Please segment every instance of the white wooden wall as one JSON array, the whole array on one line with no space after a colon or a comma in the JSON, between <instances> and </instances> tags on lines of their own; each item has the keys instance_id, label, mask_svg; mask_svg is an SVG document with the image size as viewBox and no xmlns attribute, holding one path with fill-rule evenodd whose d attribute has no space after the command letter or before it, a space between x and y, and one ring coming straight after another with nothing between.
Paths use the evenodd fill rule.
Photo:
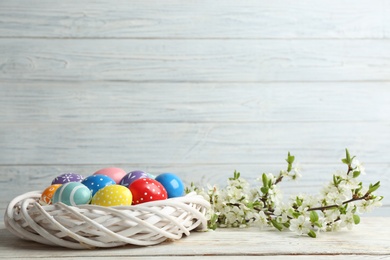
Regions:
<instances>
[{"instance_id":1,"label":"white wooden wall","mask_svg":"<svg viewBox=\"0 0 390 260\"><path fill-rule=\"evenodd\" d=\"M298 1L172 0L163 1L125 0L66 1L62 0L0 0L0 209L2 213L10 199L23 192L44 188L59 173L73 171L88 175L103 167L116 166L129 170L143 169L155 174L167 171L176 172L188 182L223 184L236 168L249 180L253 180L263 172L276 172L285 167L285 159L288 151L295 155L303 169L303 177L299 182L282 184L286 194L300 192L315 193L332 175L335 170L344 168L340 161L346 147L366 165L367 175L362 178L367 182L382 181L382 188L379 193L390 196L390 2L385 0L302 0ZM385 197L383 207L373 214L390 216L390 204Z\"/></svg>"}]
</instances>

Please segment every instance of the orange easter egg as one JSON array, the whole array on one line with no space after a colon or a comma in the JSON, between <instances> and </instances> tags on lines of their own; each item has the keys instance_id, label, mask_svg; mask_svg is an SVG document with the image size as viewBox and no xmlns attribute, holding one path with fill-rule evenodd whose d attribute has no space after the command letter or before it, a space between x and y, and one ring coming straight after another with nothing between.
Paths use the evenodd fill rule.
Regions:
<instances>
[{"instance_id":1,"label":"orange easter egg","mask_svg":"<svg viewBox=\"0 0 390 260\"><path fill-rule=\"evenodd\" d=\"M62 184L54 184L48 187L43 191L41 196L39 202L41 205L48 205L52 204L52 202L51 200L53 196L56 191Z\"/></svg>"}]
</instances>

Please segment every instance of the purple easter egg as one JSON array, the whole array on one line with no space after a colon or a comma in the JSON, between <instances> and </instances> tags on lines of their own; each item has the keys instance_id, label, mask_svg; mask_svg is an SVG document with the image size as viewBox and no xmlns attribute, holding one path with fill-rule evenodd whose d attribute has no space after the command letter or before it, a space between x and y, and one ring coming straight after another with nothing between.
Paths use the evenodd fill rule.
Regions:
<instances>
[{"instance_id":1,"label":"purple easter egg","mask_svg":"<svg viewBox=\"0 0 390 260\"><path fill-rule=\"evenodd\" d=\"M62 184L70 182L81 182L84 178L82 175L74 173L65 173L58 176L53 180L51 184Z\"/></svg>"},{"instance_id":2,"label":"purple easter egg","mask_svg":"<svg viewBox=\"0 0 390 260\"><path fill-rule=\"evenodd\" d=\"M149 177L147 173L143 171L139 170L135 170L128 173L124 176L120 182L120 185L128 187L130 186L130 184L136 180L143 178L147 178Z\"/></svg>"}]
</instances>

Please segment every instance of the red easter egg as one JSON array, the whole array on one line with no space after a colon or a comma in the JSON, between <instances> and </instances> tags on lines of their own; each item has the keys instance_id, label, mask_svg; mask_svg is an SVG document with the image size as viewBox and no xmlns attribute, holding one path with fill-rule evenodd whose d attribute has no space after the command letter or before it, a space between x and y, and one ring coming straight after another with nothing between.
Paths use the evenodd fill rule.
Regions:
<instances>
[{"instance_id":1,"label":"red easter egg","mask_svg":"<svg viewBox=\"0 0 390 260\"><path fill-rule=\"evenodd\" d=\"M163 185L157 181L153 179L149 178L144 178L134 181L129 187L129 188L133 196L133 200L132 204L134 205L146 202L159 200L163 200L167 199L167 192Z\"/></svg>"}]
</instances>

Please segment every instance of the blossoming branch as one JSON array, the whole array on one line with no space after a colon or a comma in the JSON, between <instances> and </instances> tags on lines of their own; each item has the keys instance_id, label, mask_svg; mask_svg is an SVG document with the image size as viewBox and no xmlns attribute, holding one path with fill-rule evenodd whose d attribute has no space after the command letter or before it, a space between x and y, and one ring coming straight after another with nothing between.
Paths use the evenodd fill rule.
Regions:
<instances>
[{"instance_id":1,"label":"blossoming branch","mask_svg":"<svg viewBox=\"0 0 390 260\"><path fill-rule=\"evenodd\" d=\"M382 196L377 196L373 194L380 186L380 182L366 186L358 179L360 175L365 174L365 170L355 156L351 156L346 148L346 154L342 161L346 166L346 170L336 172L333 177L323 188L318 196L308 195L297 195L287 202L282 201L281 192L277 184L286 179L295 180L301 177L299 169L293 166L295 159L289 152L286 160L287 168L276 175L269 173L263 173L259 180L260 185L253 189L248 182L240 176L239 172L235 171L233 177L229 178L226 187L221 189L216 186L210 186L206 189L200 188L192 184L186 188L187 192L195 191L205 197L211 204L211 208L208 212L208 225L211 230L220 227L245 227L254 225L261 227L270 226L279 230L288 229L301 235L307 235L314 238L318 233L326 231L336 231L345 227L351 229L354 224L359 224L361 214L381 205Z\"/></svg>"}]
</instances>

